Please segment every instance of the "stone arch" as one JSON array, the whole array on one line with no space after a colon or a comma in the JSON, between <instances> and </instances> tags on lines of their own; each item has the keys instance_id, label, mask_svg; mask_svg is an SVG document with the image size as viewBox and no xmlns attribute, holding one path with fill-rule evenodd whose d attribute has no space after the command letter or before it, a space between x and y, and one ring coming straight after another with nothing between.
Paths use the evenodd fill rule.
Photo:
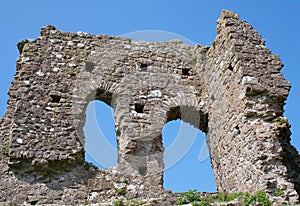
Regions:
<instances>
[{"instance_id":1,"label":"stone arch","mask_svg":"<svg viewBox=\"0 0 300 206\"><path fill-rule=\"evenodd\" d=\"M167 112L172 107L179 107L179 105L184 105L181 109L189 110L186 108L199 108L199 91L194 86L188 85L185 79L182 79L180 75L169 73L167 69L153 67L155 72L136 72L126 75L119 84L115 91L114 101L116 118L115 117L119 146L119 167L121 172L128 173L133 173L148 177L147 179L154 182L158 185L162 186L163 164L163 151L161 131L164 125L168 121ZM143 105L144 111L140 112L135 111L136 104ZM187 119L188 113L185 117Z\"/></svg>"},{"instance_id":2,"label":"stone arch","mask_svg":"<svg viewBox=\"0 0 300 206\"><path fill-rule=\"evenodd\" d=\"M78 98L74 98L73 102L76 102L73 107L73 116L76 130L78 134L78 137L82 145L84 145L84 140L83 127L85 123L86 119L86 115L85 112L88 105L90 101L97 100L101 101L106 103L107 105L112 106L112 98L113 94L107 91L102 88L98 88L98 89L90 91L84 98L83 94L80 99Z\"/></svg>"},{"instance_id":3,"label":"stone arch","mask_svg":"<svg viewBox=\"0 0 300 206\"><path fill-rule=\"evenodd\" d=\"M208 128L208 114L206 113L202 110L197 108L197 107L189 105L188 106L184 105L179 106L173 107L172 107L168 110L167 115L167 123L170 121L174 120L179 119L187 123L191 124L191 125L205 133L207 132Z\"/></svg>"},{"instance_id":4,"label":"stone arch","mask_svg":"<svg viewBox=\"0 0 300 206\"><path fill-rule=\"evenodd\" d=\"M190 125L206 134L207 133L208 119L208 114L203 112L203 111L196 107L191 105L185 106L187 105L182 105L180 106L170 107L166 114L167 118L165 124L166 124L171 121L176 120L180 120L186 123L190 124ZM177 161L183 157L188 151L191 147L195 137L188 140L186 141L190 143L188 144L183 147L181 151L179 151L175 154ZM177 162L167 162L164 166L164 168L167 168L176 163ZM175 144L172 144L173 148L177 148L180 146ZM168 149L172 151L172 147Z\"/></svg>"},{"instance_id":5,"label":"stone arch","mask_svg":"<svg viewBox=\"0 0 300 206\"><path fill-rule=\"evenodd\" d=\"M80 76L77 77L72 97L73 97L72 112L74 124L78 135L78 139L79 139L82 145L84 145L84 140L83 127L85 123L85 113L88 103L93 100L100 100L113 107L112 102L113 92L112 94L114 84L112 85L107 83L100 77L96 77L92 74L88 72L82 72Z\"/></svg>"}]
</instances>

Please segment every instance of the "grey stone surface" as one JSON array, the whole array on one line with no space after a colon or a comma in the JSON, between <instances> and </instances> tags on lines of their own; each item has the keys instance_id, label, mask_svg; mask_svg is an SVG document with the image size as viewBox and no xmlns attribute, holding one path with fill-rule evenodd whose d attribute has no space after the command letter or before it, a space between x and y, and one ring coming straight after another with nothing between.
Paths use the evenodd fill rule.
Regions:
<instances>
[{"instance_id":1,"label":"grey stone surface","mask_svg":"<svg viewBox=\"0 0 300 206\"><path fill-rule=\"evenodd\" d=\"M218 22L217 30L218 34L211 47L185 45L178 41L159 43L136 41L124 38L101 35L94 36L83 32L71 33L58 31L52 26L42 27L41 36L34 40L19 43L20 56L17 62L17 71L9 91L9 105L5 115L0 121L1 158L0 169L0 202L6 202L40 204L73 204L98 203L111 204L118 199L123 198L129 199L138 198L151 202L151 198L156 198L156 203L170 205L176 196L162 187L164 163L161 131L165 123L178 118L193 125L206 133L213 168L218 190L228 192L256 192L263 189L274 202L294 204L298 202L300 189L299 166L299 154L290 143L290 126L283 114L283 107L291 85L283 78L280 70L283 65L278 56L274 55L265 47L264 40L247 22L239 20L239 16L229 11L223 11ZM87 104L94 99L101 100L114 108L115 123L118 143L118 166L107 170L94 170L84 165L84 139L83 129ZM285 192L281 197L276 197L276 188Z\"/></svg>"}]
</instances>

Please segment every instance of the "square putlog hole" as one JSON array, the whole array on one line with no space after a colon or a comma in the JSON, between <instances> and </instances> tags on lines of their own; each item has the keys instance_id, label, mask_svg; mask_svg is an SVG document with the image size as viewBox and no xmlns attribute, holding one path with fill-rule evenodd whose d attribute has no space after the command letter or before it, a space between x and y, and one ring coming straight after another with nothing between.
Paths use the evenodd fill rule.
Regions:
<instances>
[{"instance_id":1,"label":"square putlog hole","mask_svg":"<svg viewBox=\"0 0 300 206\"><path fill-rule=\"evenodd\" d=\"M135 111L138 113L144 113L144 107L145 105L144 104L136 103L135 103L134 107L135 105Z\"/></svg>"},{"instance_id":2,"label":"square putlog hole","mask_svg":"<svg viewBox=\"0 0 300 206\"><path fill-rule=\"evenodd\" d=\"M187 76L191 74L188 72L190 72L190 68L182 68L182 75Z\"/></svg>"},{"instance_id":3,"label":"square putlog hole","mask_svg":"<svg viewBox=\"0 0 300 206\"><path fill-rule=\"evenodd\" d=\"M55 94L51 95L50 94L51 100L51 102L55 103L59 103L61 98L61 96L57 95L53 95Z\"/></svg>"},{"instance_id":4,"label":"square putlog hole","mask_svg":"<svg viewBox=\"0 0 300 206\"><path fill-rule=\"evenodd\" d=\"M141 67L140 65L141 71L146 72L148 67L148 65L144 63L141 63Z\"/></svg>"}]
</instances>

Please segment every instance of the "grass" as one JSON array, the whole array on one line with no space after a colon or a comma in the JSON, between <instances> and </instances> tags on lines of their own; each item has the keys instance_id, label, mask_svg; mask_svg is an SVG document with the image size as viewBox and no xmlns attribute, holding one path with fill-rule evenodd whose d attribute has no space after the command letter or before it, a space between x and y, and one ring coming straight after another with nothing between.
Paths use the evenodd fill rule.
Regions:
<instances>
[{"instance_id":1,"label":"grass","mask_svg":"<svg viewBox=\"0 0 300 206\"><path fill-rule=\"evenodd\" d=\"M130 206L131 204L138 205L144 205L148 202L144 201L140 201L136 199L132 199L131 201L130 199Z\"/></svg>"},{"instance_id":2,"label":"grass","mask_svg":"<svg viewBox=\"0 0 300 206\"><path fill-rule=\"evenodd\" d=\"M278 197L284 195L284 191L278 188L276 188L276 196Z\"/></svg>"},{"instance_id":3,"label":"grass","mask_svg":"<svg viewBox=\"0 0 300 206\"><path fill-rule=\"evenodd\" d=\"M74 71L70 70L66 73L71 76L75 76L76 75Z\"/></svg>"},{"instance_id":4,"label":"grass","mask_svg":"<svg viewBox=\"0 0 300 206\"><path fill-rule=\"evenodd\" d=\"M283 117L278 117L272 121L275 123L276 122L280 124L281 125L289 125L288 121Z\"/></svg>"},{"instance_id":5,"label":"grass","mask_svg":"<svg viewBox=\"0 0 300 206\"><path fill-rule=\"evenodd\" d=\"M84 164L84 168L87 170L98 170L98 167L92 163L90 162L85 162Z\"/></svg>"},{"instance_id":6,"label":"grass","mask_svg":"<svg viewBox=\"0 0 300 206\"><path fill-rule=\"evenodd\" d=\"M244 204L244 206L247 206L259 203L263 205L264 206L271 206L272 204L270 200L268 198L265 192L263 191L258 191L258 192L252 195L251 195L248 193L246 193L246 196L243 202Z\"/></svg>"},{"instance_id":7,"label":"grass","mask_svg":"<svg viewBox=\"0 0 300 206\"><path fill-rule=\"evenodd\" d=\"M197 62L197 57L196 56L192 56L188 59L187 64L190 65L195 65Z\"/></svg>"},{"instance_id":8,"label":"grass","mask_svg":"<svg viewBox=\"0 0 300 206\"><path fill-rule=\"evenodd\" d=\"M126 193L126 188L124 187L120 188L115 188L115 190L118 196L119 195L120 196L121 195L125 195Z\"/></svg>"},{"instance_id":9,"label":"grass","mask_svg":"<svg viewBox=\"0 0 300 206\"><path fill-rule=\"evenodd\" d=\"M245 194L241 192L235 193L231 193L219 192L218 195L218 200L223 201L221 202L226 202L231 201L240 197L244 195Z\"/></svg>"},{"instance_id":10,"label":"grass","mask_svg":"<svg viewBox=\"0 0 300 206\"><path fill-rule=\"evenodd\" d=\"M189 190L189 191L182 194L181 197L178 198L175 203L177 205L179 205L191 203L200 202L201 200L201 199L200 195L196 193L198 191L194 190Z\"/></svg>"},{"instance_id":11,"label":"grass","mask_svg":"<svg viewBox=\"0 0 300 206\"><path fill-rule=\"evenodd\" d=\"M3 153L5 155L9 155L10 149L10 143L7 143L5 146Z\"/></svg>"},{"instance_id":12,"label":"grass","mask_svg":"<svg viewBox=\"0 0 300 206\"><path fill-rule=\"evenodd\" d=\"M209 206L211 203L216 202L229 202L241 197L244 206L255 205L257 204L265 206L271 206L272 204L268 197L264 191L258 191L257 193L253 194L245 193L241 192L233 193L220 192L217 197L213 198L205 197L201 198L199 194L196 193L196 190L189 190L189 192L184 193L176 200L175 205L191 204L193 206ZM278 194L279 196L284 194L285 193L281 190L276 191L276 195Z\"/></svg>"},{"instance_id":13,"label":"grass","mask_svg":"<svg viewBox=\"0 0 300 206\"><path fill-rule=\"evenodd\" d=\"M129 184L129 180L126 178L124 178L122 182L126 184Z\"/></svg>"},{"instance_id":14,"label":"grass","mask_svg":"<svg viewBox=\"0 0 300 206\"><path fill-rule=\"evenodd\" d=\"M122 200L118 200L114 202L114 206L123 206L124 205Z\"/></svg>"}]
</instances>

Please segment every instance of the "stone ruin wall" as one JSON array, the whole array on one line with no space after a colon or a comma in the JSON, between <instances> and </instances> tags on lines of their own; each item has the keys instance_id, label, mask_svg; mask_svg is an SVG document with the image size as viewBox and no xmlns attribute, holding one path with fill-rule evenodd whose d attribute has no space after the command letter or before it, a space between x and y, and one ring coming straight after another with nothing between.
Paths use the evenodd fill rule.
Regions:
<instances>
[{"instance_id":1,"label":"stone ruin wall","mask_svg":"<svg viewBox=\"0 0 300 206\"><path fill-rule=\"evenodd\" d=\"M17 71L9 91L8 108L4 117L0 120L1 128L0 202L7 202L39 204L78 204L102 202L112 202L120 197L117 193L119 187L126 188L125 198L156 198L160 204L171 204L174 200L174 194L162 188L164 163L161 130L166 122L179 118L205 132L218 190L227 192L252 191L265 190L272 200L283 203L298 203L300 187L299 168L299 155L295 148L290 145L290 125L283 116L283 107L291 85L283 78L280 70L283 66L278 56L274 55L265 47L263 38L246 22L239 20L239 16L229 11L223 11L218 22L217 30L218 34L211 47L185 45L176 40L166 43L155 43L136 41L125 38L100 35L93 36L82 32L76 33L60 32L52 26L42 27L41 36L32 41L26 41L19 44L20 56L17 62ZM83 129L87 104L94 99L102 100L113 107L118 144L118 166L105 170L92 170L84 167L84 138ZM285 194L278 198L275 194L277 188L284 190Z\"/></svg>"}]
</instances>

